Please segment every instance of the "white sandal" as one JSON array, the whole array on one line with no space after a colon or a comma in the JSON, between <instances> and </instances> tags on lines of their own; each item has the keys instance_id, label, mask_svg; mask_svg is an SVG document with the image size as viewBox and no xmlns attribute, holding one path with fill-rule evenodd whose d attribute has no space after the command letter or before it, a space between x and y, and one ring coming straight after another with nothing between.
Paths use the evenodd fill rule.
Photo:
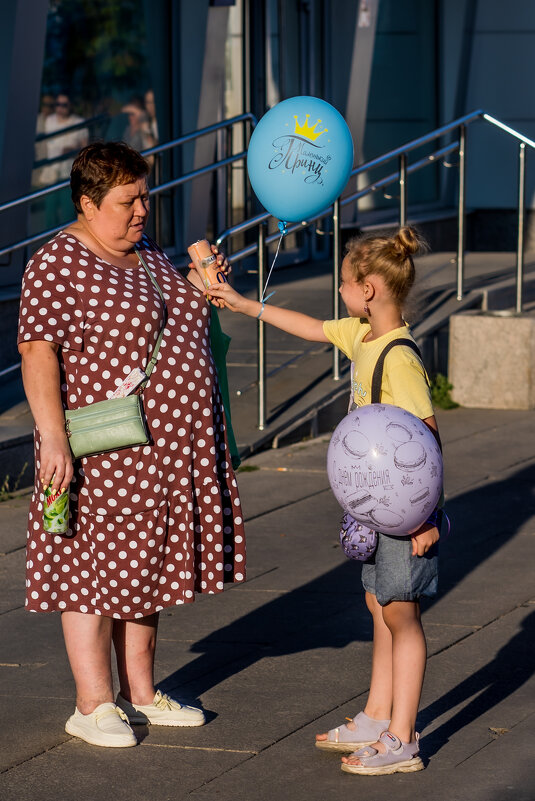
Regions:
<instances>
[{"instance_id":1,"label":"white sandal","mask_svg":"<svg viewBox=\"0 0 535 801\"><path fill-rule=\"evenodd\" d=\"M346 718L354 723L357 728L351 729L345 724L331 730L327 734L327 740L316 740L315 744L318 749L325 750L350 753L364 746L369 745L377 741L383 731L388 729L391 720L376 720L369 717L363 712L359 712L354 719Z\"/></svg>"},{"instance_id":2,"label":"white sandal","mask_svg":"<svg viewBox=\"0 0 535 801\"><path fill-rule=\"evenodd\" d=\"M386 749L385 753L381 753L376 749L369 746L362 748L351 755L358 758L361 764L357 765L342 761L341 769L346 772L361 775L385 775L399 772L404 773L419 771L425 768L419 755L419 734L416 732L415 741L408 743L404 743L390 731L384 731L378 740Z\"/></svg>"}]
</instances>

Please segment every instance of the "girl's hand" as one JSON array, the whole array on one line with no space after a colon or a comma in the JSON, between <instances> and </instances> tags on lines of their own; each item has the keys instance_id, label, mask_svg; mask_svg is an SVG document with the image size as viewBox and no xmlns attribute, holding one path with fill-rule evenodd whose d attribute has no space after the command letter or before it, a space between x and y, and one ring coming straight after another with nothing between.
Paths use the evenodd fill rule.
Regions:
<instances>
[{"instance_id":1,"label":"girl's hand","mask_svg":"<svg viewBox=\"0 0 535 801\"><path fill-rule=\"evenodd\" d=\"M216 283L204 290L204 294L210 299L217 299L221 305L233 312L240 312L252 316L255 314L255 307L261 308L260 304L256 301L250 300L241 295L227 283Z\"/></svg>"},{"instance_id":2,"label":"girl's hand","mask_svg":"<svg viewBox=\"0 0 535 801\"><path fill-rule=\"evenodd\" d=\"M421 526L419 530L411 535L412 541L412 556L423 556L439 540L440 536L438 528L426 522Z\"/></svg>"}]
</instances>

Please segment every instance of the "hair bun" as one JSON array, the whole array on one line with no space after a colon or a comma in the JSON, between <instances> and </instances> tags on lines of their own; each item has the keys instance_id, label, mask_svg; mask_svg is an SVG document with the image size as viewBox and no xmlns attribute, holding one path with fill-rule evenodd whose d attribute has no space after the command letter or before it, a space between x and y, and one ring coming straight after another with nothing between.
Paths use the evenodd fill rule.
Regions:
<instances>
[{"instance_id":1,"label":"hair bun","mask_svg":"<svg viewBox=\"0 0 535 801\"><path fill-rule=\"evenodd\" d=\"M426 249L426 242L413 227L407 226L400 229L393 238L393 243L395 251L404 259L417 253L418 251Z\"/></svg>"}]
</instances>

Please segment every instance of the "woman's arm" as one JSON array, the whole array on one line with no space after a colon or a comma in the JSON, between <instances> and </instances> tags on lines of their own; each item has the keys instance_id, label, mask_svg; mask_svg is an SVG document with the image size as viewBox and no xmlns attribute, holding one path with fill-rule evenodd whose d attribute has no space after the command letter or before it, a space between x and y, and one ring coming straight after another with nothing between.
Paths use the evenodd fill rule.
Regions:
<instances>
[{"instance_id":1,"label":"woman's arm","mask_svg":"<svg viewBox=\"0 0 535 801\"><path fill-rule=\"evenodd\" d=\"M224 303L224 306L234 312L239 312L251 317L258 317L261 311L263 321L300 338L311 341L324 342L329 342L323 331L323 321L292 310L264 304L264 308L259 301L248 299L241 295L228 284L215 284L210 286L205 293L217 298Z\"/></svg>"},{"instance_id":2,"label":"woman's arm","mask_svg":"<svg viewBox=\"0 0 535 801\"><path fill-rule=\"evenodd\" d=\"M40 435L40 477L43 487L48 486L54 475L53 492L67 488L73 476L72 457L65 430L65 420L60 391L60 373L57 355L58 345L54 343L43 341L20 342L19 349L22 360L22 374L25 392Z\"/></svg>"}]
</instances>

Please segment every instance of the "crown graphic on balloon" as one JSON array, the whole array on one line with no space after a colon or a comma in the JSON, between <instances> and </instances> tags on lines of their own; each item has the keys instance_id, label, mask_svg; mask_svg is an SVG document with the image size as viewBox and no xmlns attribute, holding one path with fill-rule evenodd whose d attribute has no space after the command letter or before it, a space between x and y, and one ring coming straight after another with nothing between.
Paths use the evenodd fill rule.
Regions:
<instances>
[{"instance_id":1,"label":"crown graphic on balloon","mask_svg":"<svg viewBox=\"0 0 535 801\"><path fill-rule=\"evenodd\" d=\"M321 121L319 118L313 126L309 126L308 122L310 115L306 114L303 126L299 124L297 115L294 115L295 123L295 128L294 133L305 137L313 141L329 130L325 129L316 132L316 127Z\"/></svg>"}]
</instances>

